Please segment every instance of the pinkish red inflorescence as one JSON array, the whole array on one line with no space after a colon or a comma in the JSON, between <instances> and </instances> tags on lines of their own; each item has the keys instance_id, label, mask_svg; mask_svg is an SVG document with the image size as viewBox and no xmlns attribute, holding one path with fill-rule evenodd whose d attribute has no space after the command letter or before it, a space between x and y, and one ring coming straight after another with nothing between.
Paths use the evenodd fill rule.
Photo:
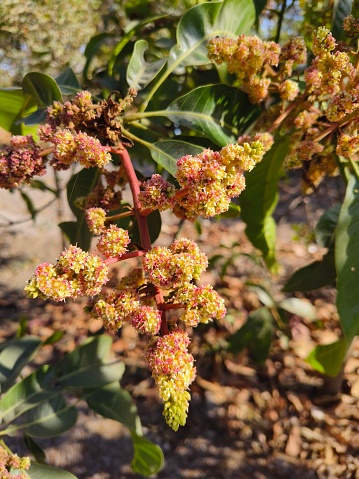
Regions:
<instances>
[{"instance_id":1,"label":"pinkish red inflorescence","mask_svg":"<svg viewBox=\"0 0 359 479\"><path fill-rule=\"evenodd\" d=\"M26 479L30 476L25 472L30 468L30 457L20 457L16 454L13 454L0 445L0 475L1 479ZM14 473L9 472L12 467L22 471Z\"/></svg>"}]
</instances>

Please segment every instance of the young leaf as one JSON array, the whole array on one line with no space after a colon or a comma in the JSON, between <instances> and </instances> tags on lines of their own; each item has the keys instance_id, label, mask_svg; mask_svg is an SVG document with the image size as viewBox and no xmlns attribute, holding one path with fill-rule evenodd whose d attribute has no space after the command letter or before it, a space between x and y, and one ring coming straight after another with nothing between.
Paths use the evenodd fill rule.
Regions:
<instances>
[{"instance_id":1,"label":"young leaf","mask_svg":"<svg viewBox=\"0 0 359 479\"><path fill-rule=\"evenodd\" d=\"M337 273L337 306L341 325L346 338L349 344L354 336L359 333L359 308L358 304L359 290L359 257L358 253L359 239L359 182L353 174L350 174L345 196L340 213L335 237L335 261Z\"/></svg>"},{"instance_id":2,"label":"young leaf","mask_svg":"<svg viewBox=\"0 0 359 479\"><path fill-rule=\"evenodd\" d=\"M0 384L1 392L4 392L10 388L23 368L27 365L30 360L39 348L42 343L41 339L35 336L26 336L19 339L14 339L7 341L0 346Z\"/></svg>"},{"instance_id":3,"label":"young leaf","mask_svg":"<svg viewBox=\"0 0 359 479\"><path fill-rule=\"evenodd\" d=\"M166 111L166 116L173 122L197 131L218 145L223 147L229 143L236 142L239 132L244 130L253 120L257 113L258 109L249 103L247 95L237 88L231 87L224 85L205 85L197 88L179 98L169 105Z\"/></svg>"},{"instance_id":4,"label":"young leaf","mask_svg":"<svg viewBox=\"0 0 359 479\"><path fill-rule=\"evenodd\" d=\"M171 50L168 62L172 71L180 65L194 66L197 65L205 65L210 63L207 50L207 43L209 39L218 36L227 36L236 37L241 34L245 34L249 32L255 20L255 10L252 1L244 0L224 0L223 2L203 3L193 7L182 17L178 25L177 32L177 45Z\"/></svg>"},{"instance_id":5,"label":"young leaf","mask_svg":"<svg viewBox=\"0 0 359 479\"><path fill-rule=\"evenodd\" d=\"M276 207L278 199L278 182L281 174L283 161L288 151L289 143L288 138L280 138L275 143L259 164L250 172L246 176L246 188L239 197L239 201L241 209L241 218L247 224L246 233L248 237L254 246L262 251L264 259L268 267L273 268L275 264L276 225L271 215Z\"/></svg>"},{"instance_id":6,"label":"young leaf","mask_svg":"<svg viewBox=\"0 0 359 479\"><path fill-rule=\"evenodd\" d=\"M31 462L30 468L26 471L30 479L77 479L77 477L71 473L62 469L47 465L43 464L39 464L34 462Z\"/></svg>"},{"instance_id":7,"label":"young leaf","mask_svg":"<svg viewBox=\"0 0 359 479\"><path fill-rule=\"evenodd\" d=\"M342 366L346 353L348 345L347 341L343 338L333 343L328 344L324 345L317 345L311 352L306 359L306 362L310 364L312 368L323 374L326 374L334 377L338 375Z\"/></svg>"},{"instance_id":8,"label":"young leaf","mask_svg":"<svg viewBox=\"0 0 359 479\"><path fill-rule=\"evenodd\" d=\"M144 437L131 432L133 442L134 450L134 457L131 466L134 472L141 474L145 476L149 476L158 472L163 468L164 462L164 458L163 453L160 447L154 444L150 441Z\"/></svg>"},{"instance_id":9,"label":"young leaf","mask_svg":"<svg viewBox=\"0 0 359 479\"><path fill-rule=\"evenodd\" d=\"M199 146L182 141L176 140L164 140L153 144L151 150L151 155L155 162L160 165L165 169L173 176L175 176L177 169L177 160L186 155L191 155L195 156L203 151L203 148Z\"/></svg>"},{"instance_id":10,"label":"young leaf","mask_svg":"<svg viewBox=\"0 0 359 479\"><path fill-rule=\"evenodd\" d=\"M127 69L126 80L130 88L140 90L146 87L160 71L166 62L166 59L161 59L151 63L146 62L144 58L144 52L148 49L148 45L147 41L141 39L135 43L134 50Z\"/></svg>"}]
</instances>

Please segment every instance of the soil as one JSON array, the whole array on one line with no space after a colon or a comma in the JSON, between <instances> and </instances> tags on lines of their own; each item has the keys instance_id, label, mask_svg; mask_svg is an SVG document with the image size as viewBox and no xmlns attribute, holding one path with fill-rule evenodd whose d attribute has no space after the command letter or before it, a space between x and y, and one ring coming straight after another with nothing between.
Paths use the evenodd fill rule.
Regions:
<instances>
[{"instance_id":1,"label":"soil","mask_svg":"<svg viewBox=\"0 0 359 479\"><path fill-rule=\"evenodd\" d=\"M187 424L176 433L167 427L162 416L162 405L143 359L144 339L137 337L129 326L113 336L113 353L126 363L126 372L120 384L132 394L140 415L145 435L161 447L165 456L165 465L162 471L153 477L160 479L204 478L213 479L298 479L359 479L359 340L355 341L345 364L344 372L333 391L333 382L313 371L304 359L315 345L333 342L340 333L335 304L335 290L330 287L297 296L313 304L316 310L316 321L291 314L287 335L277 329L268 358L261 367L256 364L247 350L237 355L229 355L222 347L226 338L244 323L249 313L263 305L251 285L255 284L265 286L277 300L284 297L281 288L292 271L324 254L313 241L310 231L324 209L341 197L343 186L336 180L327 181L309 200L300 194L300 180L296 175L282 184L280 205L276 213L278 224L277 260L280 267L278 273L272 275L267 272L258 254L246 239L243 225L239 220L202 221L200 236L192 223L182 226L181 235L196 239L210 258L220 253L229 264L223 276L219 275L221 263L205 275L204 281L213 283L226 300L229 316L220 323L198 328L193 332L192 351L195 356L198 375L191 389L192 396ZM90 320L83 310L84 301L57 304L26 299L22 288L40 261L53 261L62 249L62 241L56 228L59 209L54 203L39 214L35 224L28 222L9 225L9 221L19 221L27 216L26 208L16 194L0 191L1 224L1 258L0 338L6 339L15 333L19 319L26 318L28 332L46 338L56 329L66 333L55 347L46 347L37 361L43 363L50 362L101 328L101 324ZM143 477L131 472L132 446L127 430L118 423L101 417L89 410L84 403L75 427L60 437L38 442L45 448L48 463L70 470L80 479L133 479ZM178 225L165 216L160 244L169 244L177 233ZM25 453L21 439L14 437L8 442L14 452ZM45 204L48 200L42 192L33 197L35 204ZM113 270L112 282L123 272L117 265ZM69 215L61 208L65 220Z\"/></svg>"}]
</instances>

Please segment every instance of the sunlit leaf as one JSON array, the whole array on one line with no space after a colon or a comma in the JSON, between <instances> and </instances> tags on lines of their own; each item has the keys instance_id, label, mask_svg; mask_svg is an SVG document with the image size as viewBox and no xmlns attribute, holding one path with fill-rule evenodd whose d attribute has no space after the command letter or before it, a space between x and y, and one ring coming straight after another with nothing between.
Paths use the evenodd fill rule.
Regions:
<instances>
[{"instance_id":1,"label":"sunlit leaf","mask_svg":"<svg viewBox=\"0 0 359 479\"><path fill-rule=\"evenodd\" d=\"M148 48L148 43L144 40L138 40L135 44L133 53L127 69L126 78L129 87L139 90L145 88L154 78L162 68L166 62L166 59L161 59L151 63L147 62L144 57L144 53Z\"/></svg>"},{"instance_id":2,"label":"sunlit leaf","mask_svg":"<svg viewBox=\"0 0 359 479\"><path fill-rule=\"evenodd\" d=\"M28 471L26 471L30 478L31 479L77 479L77 477L71 473L62 469L57 468L52 466L32 462Z\"/></svg>"},{"instance_id":3,"label":"sunlit leaf","mask_svg":"<svg viewBox=\"0 0 359 479\"><path fill-rule=\"evenodd\" d=\"M22 88L24 93L32 96L40 108L50 106L54 101L58 101L62 102L62 95L59 87L55 80L51 77L42 73L38 72L29 72L24 78L22 82Z\"/></svg>"},{"instance_id":4,"label":"sunlit leaf","mask_svg":"<svg viewBox=\"0 0 359 479\"><path fill-rule=\"evenodd\" d=\"M163 453L160 447L154 444L150 441L144 437L131 432L133 442L134 450L134 457L131 466L134 472L141 474L145 476L150 476L157 473L163 468L164 462L164 458Z\"/></svg>"},{"instance_id":5,"label":"sunlit leaf","mask_svg":"<svg viewBox=\"0 0 359 479\"><path fill-rule=\"evenodd\" d=\"M292 297L293 298L287 298L279 302L277 306L288 312L314 321L317 317L316 310L313 305L308 302L301 299Z\"/></svg>"},{"instance_id":6,"label":"sunlit leaf","mask_svg":"<svg viewBox=\"0 0 359 479\"><path fill-rule=\"evenodd\" d=\"M28 115L36 109L36 102L30 95L24 94L21 88L9 88L7 89L0 89L0 102L1 106L0 111L0 126L14 135L29 135L27 134L35 135L38 128L31 128L24 125L20 120Z\"/></svg>"},{"instance_id":7,"label":"sunlit leaf","mask_svg":"<svg viewBox=\"0 0 359 479\"><path fill-rule=\"evenodd\" d=\"M330 376L336 376L340 372L346 353L348 345L347 341L344 339L340 339L336 341L336 342L324 345L317 345L311 352L306 359L306 362L310 364L313 368L323 374L326 374Z\"/></svg>"},{"instance_id":8,"label":"sunlit leaf","mask_svg":"<svg viewBox=\"0 0 359 479\"><path fill-rule=\"evenodd\" d=\"M177 160L186 155L191 155L195 156L203 151L203 148L199 146L182 141L176 140L164 140L153 144L151 150L151 155L154 160L165 169L173 176L175 176L177 169Z\"/></svg>"}]
</instances>

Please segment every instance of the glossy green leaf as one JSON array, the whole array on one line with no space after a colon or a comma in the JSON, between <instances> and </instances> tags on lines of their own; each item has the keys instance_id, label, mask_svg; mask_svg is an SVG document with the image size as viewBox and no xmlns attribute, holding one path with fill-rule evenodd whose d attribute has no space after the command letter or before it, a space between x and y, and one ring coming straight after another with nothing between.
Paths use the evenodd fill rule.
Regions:
<instances>
[{"instance_id":1,"label":"glossy green leaf","mask_svg":"<svg viewBox=\"0 0 359 479\"><path fill-rule=\"evenodd\" d=\"M246 94L242 92L237 88L227 86L222 85L210 85L198 87L171 103L166 110L166 116L173 122L197 131L218 145L223 147L229 143L236 142L239 133L245 129L253 120L257 112L257 108L250 104Z\"/></svg>"},{"instance_id":2,"label":"glossy green leaf","mask_svg":"<svg viewBox=\"0 0 359 479\"><path fill-rule=\"evenodd\" d=\"M273 268L275 263L276 227L274 219L271 216L278 202L278 183L281 175L283 162L287 154L289 146L288 138L281 138L275 142L270 151L266 154L261 162L250 172L246 176L246 188L239 197L239 202L241 209L241 218L246 224L246 234L254 246L262 251L265 262L269 268Z\"/></svg>"},{"instance_id":3,"label":"glossy green leaf","mask_svg":"<svg viewBox=\"0 0 359 479\"><path fill-rule=\"evenodd\" d=\"M0 89L0 126L14 135L26 135L28 134L35 135L37 129L27 127L18 120L20 120L28 115L33 111L36 110L36 103L30 95L24 94L21 88L10 88L6 89Z\"/></svg>"},{"instance_id":4,"label":"glossy green leaf","mask_svg":"<svg viewBox=\"0 0 359 479\"><path fill-rule=\"evenodd\" d=\"M336 273L334 256L334 252L331 250L325 255L324 255L321 261L316 261L295 271L292 275L286 282L282 290L286 292L302 291L300 292L312 291L323 287L335 281L336 277Z\"/></svg>"},{"instance_id":5,"label":"glossy green leaf","mask_svg":"<svg viewBox=\"0 0 359 479\"><path fill-rule=\"evenodd\" d=\"M148 45L147 41L141 39L135 43L134 50L127 69L126 80L130 88L135 88L136 90L140 90L146 87L160 71L166 62L166 59L161 59L151 63L147 62L144 57L144 52L148 49Z\"/></svg>"},{"instance_id":6,"label":"glossy green leaf","mask_svg":"<svg viewBox=\"0 0 359 479\"><path fill-rule=\"evenodd\" d=\"M311 352L306 359L306 362L310 364L313 368L323 374L326 374L330 376L334 376L338 375L341 369L346 353L348 345L347 341L344 339L340 339L336 341L336 342L324 345L317 345Z\"/></svg>"},{"instance_id":7,"label":"glossy green leaf","mask_svg":"<svg viewBox=\"0 0 359 479\"><path fill-rule=\"evenodd\" d=\"M33 356L37 351L42 343L41 339L35 336L26 336L19 339L14 339L7 341L0 346L0 387L2 393L9 389L14 382L21 371L28 363Z\"/></svg>"},{"instance_id":8,"label":"glossy green leaf","mask_svg":"<svg viewBox=\"0 0 359 479\"><path fill-rule=\"evenodd\" d=\"M59 75L55 79L63 95L73 95L80 91L81 91L81 86L72 68L68 67Z\"/></svg>"},{"instance_id":9,"label":"glossy green leaf","mask_svg":"<svg viewBox=\"0 0 359 479\"><path fill-rule=\"evenodd\" d=\"M2 397L0 401L0 420L6 423L12 422L14 418L37 406L41 402L48 400L55 394L51 389L53 378L48 366L44 366L26 377L19 382L13 385Z\"/></svg>"},{"instance_id":10,"label":"glossy green leaf","mask_svg":"<svg viewBox=\"0 0 359 479\"><path fill-rule=\"evenodd\" d=\"M182 141L176 140L164 140L153 144L151 150L151 155L155 162L160 165L173 176L175 176L177 169L177 160L186 155L191 155L195 156L203 151L203 148L199 146Z\"/></svg>"},{"instance_id":11,"label":"glossy green leaf","mask_svg":"<svg viewBox=\"0 0 359 479\"><path fill-rule=\"evenodd\" d=\"M330 244L334 239L334 234L338 221L341 205L337 204L332 207L326 210L320 218L314 230L315 237L316 241L319 245L323 247L328 248Z\"/></svg>"},{"instance_id":12,"label":"glossy green leaf","mask_svg":"<svg viewBox=\"0 0 359 479\"><path fill-rule=\"evenodd\" d=\"M294 314L314 321L317 317L316 310L313 305L308 302L301 299L292 297L293 298L287 298L283 300L278 303L278 307L279 307L292 314Z\"/></svg>"},{"instance_id":13,"label":"glossy green leaf","mask_svg":"<svg viewBox=\"0 0 359 479\"><path fill-rule=\"evenodd\" d=\"M29 469L28 469L27 473L31 479L77 479L77 477L71 473L62 469L47 465L43 464L39 464L32 461Z\"/></svg>"},{"instance_id":14,"label":"glossy green leaf","mask_svg":"<svg viewBox=\"0 0 359 479\"><path fill-rule=\"evenodd\" d=\"M359 249L359 181L351 174L348 182L345 196L340 213L336 231L335 248L335 261L337 273L337 307L343 332L349 344L355 335L359 334L359 257L358 253Z\"/></svg>"},{"instance_id":15,"label":"glossy green leaf","mask_svg":"<svg viewBox=\"0 0 359 479\"><path fill-rule=\"evenodd\" d=\"M273 315L267 307L262 307L250 313L245 324L229 338L228 344L229 342L228 351L238 355L244 348L248 348L254 360L259 364L263 364L268 355L272 340L274 330Z\"/></svg>"},{"instance_id":16,"label":"glossy green leaf","mask_svg":"<svg viewBox=\"0 0 359 479\"><path fill-rule=\"evenodd\" d=\"M87 224L83 221L79 220L75 222L73 221L59 223L58 225L69 242L71 244L79 246L79 247L87 252L90 248L92 239L92 234L88 228Z\"/></svg>"},{"instance_id":17,"label":"glossy green leaf","mask_svg":"<svg viewBox=\"0 0 359 479\"><path fill-rule=\"evenodd\" d=\"M53 395L49 400L40 403L34 408L27 410L21 417L23 422L21 428L30 436L45 438L52 437L60 434L71 428L76 422L77 416L77 412L76 408L72 406L68 406L62 395L58 393L57 395Z\"/></svg>"},{"instance_id":18,"label":"glossy green leaf","mask_svg":"<svg viewBox=\"0 0 359 479\"><path fill-rule=\"evenodd\" d=\"M104 335L100 335L89 338L85 341L73 351L67 354L56 366L57 381L62 387L81 388L98 388L117 380L121 379L124 371L124 364L118 360L112 358L108 359L112 343L112 339L108 336Z\"/></svg>"},{"instance_id":19,"label":"glossy green leaf","mask_svg":"<svg viewBox=\"0 0 359 479\"><path fill-rule=\"evenodd\" d=\"M134 450L134 457L131 466L134 472L141 474L145 476L150 476L157 473L163 468L164 462L164 458L163 453L160 447L154 444L150 441L144 437L131 432L133 442Z\"/></svg>"},{"instance_id":20,"label":"glossy green leaf","mask_svg":"<svg viewBox=\"0 0 359 479\"><path fill-rule=\"evenodd\" d=\"M29 95L33 97L37 104L39 108L50 106L54 101L58 101L62 102L62 95L59 87L55 80L51 77L45 74L38 72L31 72L24 76L22 83L22 88L24 93Z\"/></svg>"},{"instance_id":21,"label":"glossy green leaf","mask_svg":"<svg viewBox=\"0 0 359 479\"><path fill-rule=\"evenodd\" d=\"M141 435L142 433L140 420L137 413L137 409L129 393L121 388L118 381L95 390L86 395L85 398L90 408L104 417L117 421L138 434Z\"/></svg>"},{"instance_id":22,"label":"glossy green leaf","mask_svg":"<svg viewBox=\"0 0 359 479\"><path fill-rule=\"evenodd\" d=\"M251 0L225 0L222 2L217 2L205 3L192 7L181 19L178 25L177 32L177 45L171 50L168 63L172 71L179 65L186 65L190 66L199 65L204 65L211 62L208 58L207 45L209 39L218 36L225 36L236 37L241 34L248 34L255 20L255 9Z\"/></svg>"},{"instance_id":23,"label":"glossy green leaf","mask_svg":"<svg viewBox=\"0 0 359 479\"><path fill-rule=\"evenodd\" d=\"M345 40L346 38L343 28L343 22L344 18L351 14L353 4L353 0L335 0L333 9L332 26L331 31L336 40Z\"/></svg>"}]
</instances>

